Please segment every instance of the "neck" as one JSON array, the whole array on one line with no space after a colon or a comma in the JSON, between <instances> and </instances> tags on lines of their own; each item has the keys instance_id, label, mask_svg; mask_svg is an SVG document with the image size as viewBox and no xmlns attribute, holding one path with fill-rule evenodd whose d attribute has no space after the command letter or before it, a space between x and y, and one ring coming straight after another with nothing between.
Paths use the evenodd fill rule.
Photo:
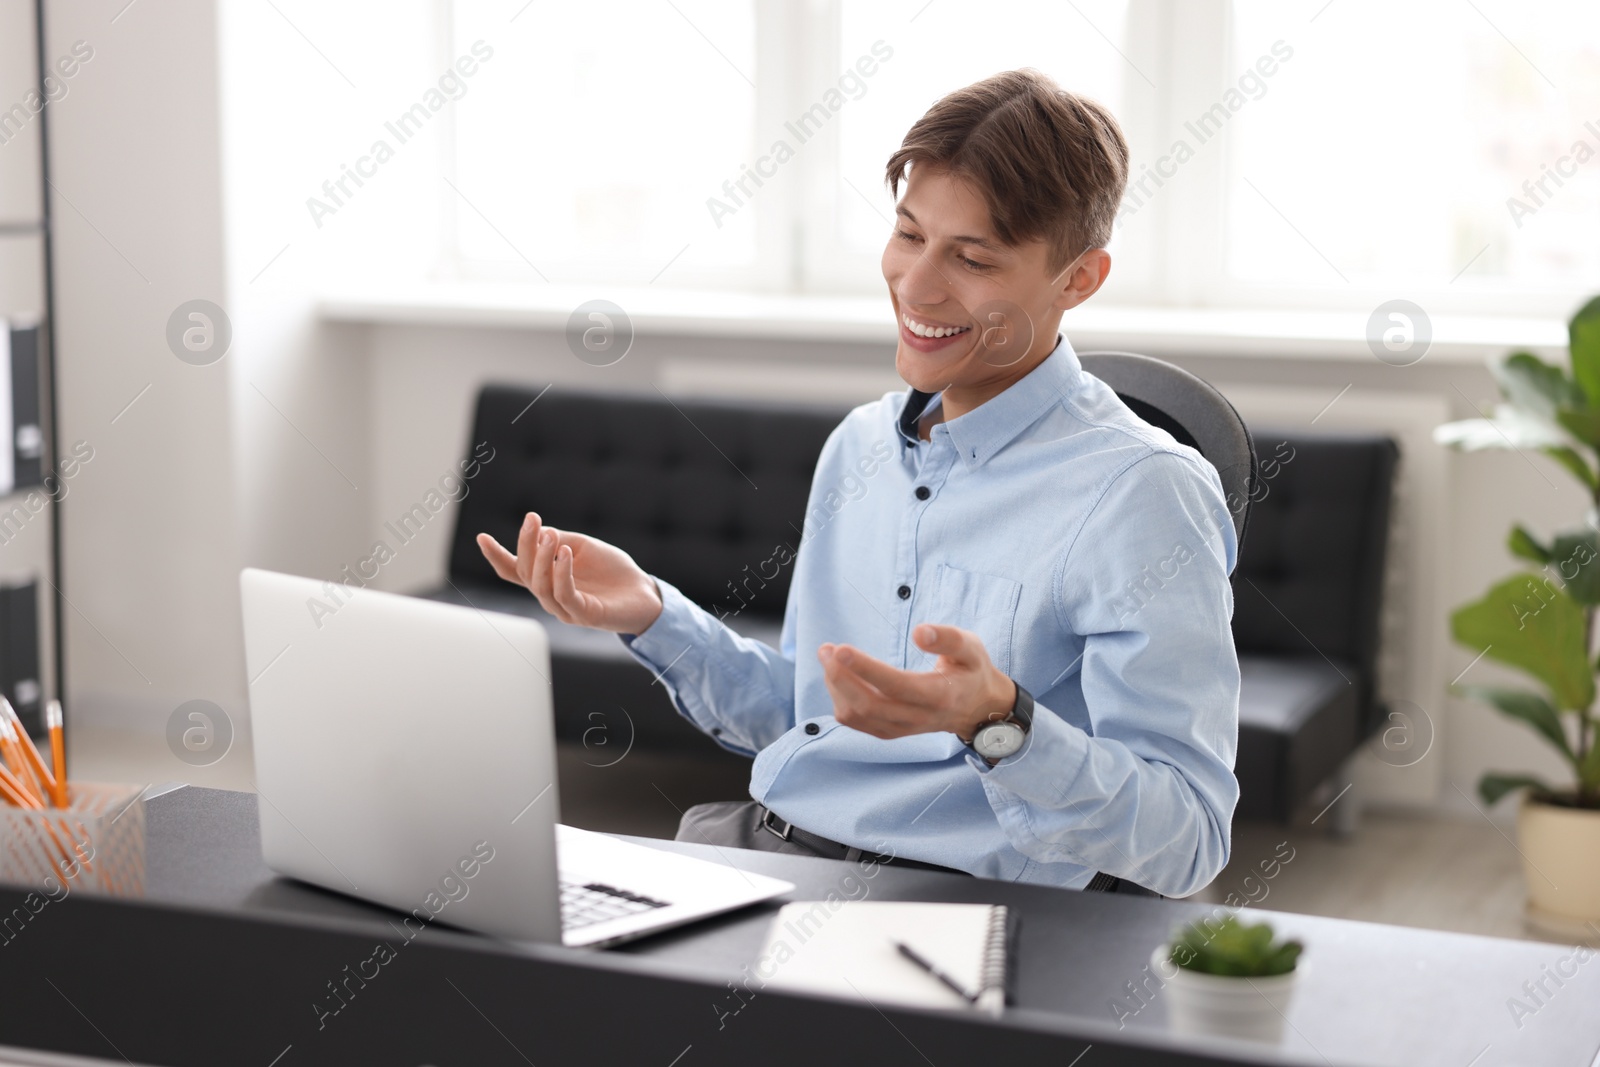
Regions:
<instances>
[{"instance_id":1,"label":"neck","mask_svg":"<svg viewBox=\"0 0 1600 1067\"><path fill-rule=\"evenodd\" d=\"M1038 366L1055 350L1056 344L1052 343L1046 350L1009 369L1005 377L968 385L950 385L941 391L939 409L919 419L919 437L928 441L931 428L941 422L953 420L974 409L1003 392Z\"/></svg>"}]
</instances>

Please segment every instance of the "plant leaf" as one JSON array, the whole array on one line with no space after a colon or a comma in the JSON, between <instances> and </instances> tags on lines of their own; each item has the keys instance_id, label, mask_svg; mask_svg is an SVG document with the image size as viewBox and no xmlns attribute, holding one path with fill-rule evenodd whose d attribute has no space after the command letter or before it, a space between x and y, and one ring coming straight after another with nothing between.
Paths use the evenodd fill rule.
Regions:
<instances>
[{"instance_id":1,"label":"plant leaf","mask_svg":"<svg viewBox=\"0 0 1600 1067\"><path fill-rule=\"evenodd\" d=\"M1576 757L1570 745L1558 712L1540 695L1526 691L1485 686L1470 685L1458 687L1461 695L1494 707L1509 717L1520 720L1534 729L1562 753L1569 763L1576 765Z\"/></svg>"},{"instance_id":2,"label":"plant leaf","mask_svg":"<svg viewBox=\"0 0 1600 1067\"><path fill-rule=\"evenodd\" d=\"M1540 450L1551 457L1582 482L1591 495L1600 485L1600 477L1583 456L1570 446L1561 445L1557 446L1546 446Z\"/></svg>"},{"instance_id":3,"label":"plant leaf","mask_svg":"<svg viewBox=\"0 0 1600 1067\"><path fill-rule=\"evenodd\" d=\"M1263 976L1274 976L1288 973L1294 970L1299 956L1303 949L1303 945L1298 941L1289 941L1281 945L1267 957L1263 970Z\"/></svg>"},{"instance_id":4,"label":"plant leaf","mask_svg":"<svg viewBox=\"0 0 1600 1067\"><path fill-rule=\"evenodd\" d=\"M1590 747L1583 760L1578 766L1578 774L1580 781L1580 788L1584 791L1592 792L1600 788L1600 736L1591 737Z\"/></svg>"},{"instance_id":5,"label":"plant leaf","mask_svg":"<svg viewBox=\"0 0 1600 1067\"><path fill-rule=\"evenodd\" d=\"M1506 400L1547 421L1553 419L1557 409L1564 407L1579 408L1587 406L1588 402L1584 389L1561 368L1547 363L1529 352L1517 352L1491 366Z\"/></svg>"},{"instance_id":6,"label":"plant leaf","mask_svg":"<svg viewBox=\"0 0 1600 1067\"><path fill-rule=\"evenodd\" d=\"M1591 405L1600 406L1600 297L1596 297L1584 305L1569 322L1569 338L1570 354L1574 377L1585 393Z\"/></svg>"},{"instance_id":7,"label":"plant leaf","mask_svg":"<svg viewBox=\"0 0 1600 1067\"><path fill-rule=\"evenodd\" d=\"M1513 405L1503 403L1497 405L1492 418L1476 418L1447 423L1435 428L1433 435L1437 443L1465 451L1476 451L1486 449L1537 449L1568 445L1568 438L1556 426L1530 415Z\"/></svg>"},{"instance_id":8,"label":"plant leaf","mask_svg":"<svg viewBox=\"0 0 1600 1067\"><path fill-rule=\"evenodd\" d=\"M1582 530L1577 532L1558 535L1551 547L1551 557L1555 570L1567 592L1577 602L1587 605L1600 604L1600 544L1593 530Z\"/></svg>"},{"instance_id":9,"label":"plant leaf","mask_svg":"<svg viewBox=\"0 0 1600 1067\"><path fill-rule=\"evenodd\" d=\"M1232 914L1213 924L1198 919L1177 930L1171 942L1170 959L1179 966L1191 970L1226 976L1258 977L1286 973L1293 969L1303 946L1296 940L1274 945L1272 927L1266 923L1244 925Z\"/></svg>"},{"instance_id":10,"label":"plant leaf","mask_svg":"<svg viewBox=\"0 0 1600 1067\"><path fill-rule=\"evenodd\" d=\"M1508 538L1507 546L1513 555L1541 564L1549 563L1552 558L1551 550L1542 545L1521 524L1513 525Z\"/></svg>"},{"instance_id":11,"label":"plant leaf","mask_svg":"<svg viewBox=\"0 0 1600 1067\"><path fill-rule=\"evenodd\" d=\"M1600 410L1587 408L1561 407L1556 411L1556 421L1572 435L1590 446L1600 446Z\"/></svg>"},{"instance_id":12,"label":"plant leaf","mask_svg":"<svg viewBox=\"0 0 1600 1067\"><path fill-rule=\"evenodd\" d=\"M1542 792L1550 792L1549 788L1542 780L1532 776L1522 775L1503 775L1490 773L1484 775L1479 782L1479 794L1486 804L1492 806L1508 793L1521 788L1530 788Z\"/></svg>"},{"instance_id":13,"label":"plant leaf","mask_svg":"<svg viewBox=\"0 0 1600 1067\"><path fill-rule=\"evenodd\" d=\"M1486 649L1488 657L1523 670L1545 684L1559 709L1586 709L1595 699L1595 681L1588 664L1584 641L1584 612L1575 600L1541 575L1525 572L1510 577L1491 587L1482 599L1457 609L1450 618L1454 639L1473 649Z\"/></svg>"}]
</instances>

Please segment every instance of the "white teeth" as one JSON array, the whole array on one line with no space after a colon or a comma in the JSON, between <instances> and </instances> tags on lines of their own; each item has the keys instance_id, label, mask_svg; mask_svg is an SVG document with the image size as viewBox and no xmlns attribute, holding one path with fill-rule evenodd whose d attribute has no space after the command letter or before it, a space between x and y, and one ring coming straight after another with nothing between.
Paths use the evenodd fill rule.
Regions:
<instances>
[{"instance_id":1,"label":"white teeth","mask_svg":"<svg viewBox=\"0 0 1600 1067\"><path fill-rule=\"evenodd\" d=\"M902 319L907 328L917 336L933 339L946 337L964 332L971 327L931 327L911 319L908 315L903 315Z\"/></svg>"}]
</instances>

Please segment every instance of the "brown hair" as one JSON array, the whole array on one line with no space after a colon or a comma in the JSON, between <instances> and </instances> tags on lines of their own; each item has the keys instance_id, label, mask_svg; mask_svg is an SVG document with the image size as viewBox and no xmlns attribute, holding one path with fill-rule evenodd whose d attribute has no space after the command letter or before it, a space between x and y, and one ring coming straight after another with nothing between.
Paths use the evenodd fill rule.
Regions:
<instances>
[{"instance_id":1,"label":"brown hair","mask_svg":"<svg viewBox=\"0 0 1600 1067\"><path fill-rule=\"evenodd\" d=\"M886 182L896 196L911 164L943 167L973 183L987 201L995 233L1008 246L1043 238L1052 248L1050 270L1061 270L1080 252L1108 243L1129 171L1129 148L1116 120L1102 104L1064 90L1037 70L1025 69L998 74L946 95L912 126L886 166Z\"/></svg>"}]
</instances>

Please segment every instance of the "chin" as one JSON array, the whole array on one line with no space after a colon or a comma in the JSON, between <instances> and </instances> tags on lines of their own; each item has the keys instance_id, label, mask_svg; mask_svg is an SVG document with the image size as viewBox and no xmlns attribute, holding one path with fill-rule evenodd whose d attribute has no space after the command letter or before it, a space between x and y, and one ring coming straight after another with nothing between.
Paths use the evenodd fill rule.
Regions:
<instances>
[{"instance_id":1,"label":"chin","mask_svg":"<svg viewBox=\"0 0 1600 1067\"><path fill-rule=\"evenodd\" d=\"M901 379L913 388L926 393L936 393L951 385L956 371L967 352L961 351L947 355L943 352L930 354L917 351L903 344L897 347L895 361L896 370Z\"/></svg>"},{"instance_id":2,"label":"chin","mask_svg":"<svg viewBox=\"0 0 1600 1067\"><path fill-rule=\"evenodd\" d=\"M940 386L936 384L930 384L934 378L925 362L926 357L919 353L908 351L903 345L896 350L895 364L897 373L906 384L919 391L931 393L937 391Z\"/></svg>"}]
</instances>

